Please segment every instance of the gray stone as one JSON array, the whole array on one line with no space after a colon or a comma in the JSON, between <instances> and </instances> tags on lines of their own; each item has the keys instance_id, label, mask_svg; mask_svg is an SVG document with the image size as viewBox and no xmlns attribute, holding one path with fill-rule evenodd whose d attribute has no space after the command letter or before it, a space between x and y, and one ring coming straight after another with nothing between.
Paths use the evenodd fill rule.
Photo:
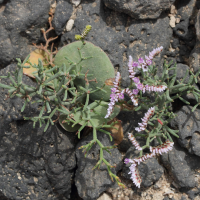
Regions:
<instances>
[{"instance_id":1,"label":"gray stone","mask_svg":"<svg viewBox=\"0 0 200 200\"><path fill-rule=\"evenodd\" d=\"M148 187L152 185L157 181L158 181L164 172L164 170L162 166L160 165L156 159L157 158L152 158L150 159L149 159L144 162L140 163L140 165L138 165L138 169L141 177L142 179L142 185L146 187ZM127 152L124 158L129 158L133 159L137 157L139 157L139 151L135 150L134 146L133 148L132 146ZM129 164L127 165L124 164L122 170L122 176L128 179L130 179L131 174L128 174L130 170L129 169Z\"/></svg>"},{"instance_id":2,"label":"gray stone","mask_svg":"<svg viewBox=\"0 0 200 200\"><path fill-rule=\"evenodd\" d=\"M76 165L74 148L73 137L72 133L68 134L64 131L62 132L55 126L50 127L45 134L43 131L44 127L38 129L38 125L34 130L32 127L32 122L25 122L21 121L17 123L13 122L9 124L4 122L1 118L0 129L0 136L1 140L0 151L0 188L3 195L9 199L36 199L41 200L48 199L46 200L59 199L69 199L71 190L71 178L73 175L73 169Z\"/></svg>"},{"instance_id":3,"label":"gray stone","mask_svg":"<svg viewBox=\"0 0 200 200\"><path fill-rule=\"evenodd\" d=\"M193 113L192 110L193 107L189 106L184 106L176 113L177 115L173 121L171 122L171 126L176 129L178 128L179 132L178 134L179 136L178 142L182 147L187 148L190 153L200 156L200 143L198 143L198 142L200 138L199 137L200 131L199 133L200 121L200 110L198 109L196 109Z\"/></svg>"},{"instance_id":4,"label":"gray stone","mask_svg":"<svg viewBox=\"0 0 200 200\"><path fill-rule=\"evenodd\" d=\"M166 168L171 172L177 183L179 187L188 188L192 188L196 186L197 184L196 180L195 179L194 172L191 170L196 168L197 169L200 165L200 163L196 156L191 156L185 153L182 149L178 148L175 146L173 149L173 150L166 154L161 155L161 161ZM189 162L195 162L193 163L189 164L191 163Z\"/></svg>"},{"instance_id":5,"label":"gray stone","mask_svg":"<svg viewBox=\"0 0 200 200\"><path fill-rule=\"evenodd\" d=\"M50 7L50 0L44 0L43 1L37 0L16 0L14 1L6 1L6 4L2 6L0 13L0 66L1 68L6 66L12 62L17 58L24 59L33 48L30 44L39 42L41 37L41 33L40 29L44 27L48 20L49 15L48 14Z\"/></svg>"},{"instance_id":6,"label":"gray stone","mask_svg":"<svg viewBox=\"0 0 200 200\"><path fill-rule=\"evenodd\" d=\"M32 129L32 122L20 123L11 122L13 123L7 124L8 123L1 124L1 134L0 132L1 141L0 180L0 189L5 196L10 199L24 199L28 198L41 200L46 199L50 200L60 198L70 199L71 189L71 179L73 175L73 169L76 165L74 147L72 140L71 133L68 135L64 135L65 131L62 132L54 126L49 128L46 133L43 133L43 128L45 127Z\"/></svg>"},{"instance_id":7,"label":"gray stone","mask_svg":"<svg viewBox=\"0 0 200 200\"><path fill-rule=\"evenodd\" d=\"M181 16L181 20L180 23L176 24L175 28L173 28L174 33L182 39L189 39L190 35L191 35L190 33L191 29L189 28L190 22L190 21L193 17L196 7L195 8L196 0L182 0L175 3L177 11L177 15Z\"/></svg>"},{"instance_id":8,"label":"gray stone","mask_svg":"<svg viewBox=\"0 0 200 200\"><path fill-rule=\"evenodd\" d=\"M199 194L200 196L200 188L194 188L186 192L187 193L189 198L192 200L199 199L200 198Z\"/></svg>"},{"instance_id":9,"label":"gray stone","mask_svg":"<svg viewBox=\"0 0 200 200\"><path fill-rule=\"evenodd\" d=\"M163 46L164 48L163 53L161 53L161 56L164 54L166 48L168 48L172 34L172 30L169 26L169 17L164 14L157 20L137 20L129 18L127 15L116 12L109 9L104 8L101 1L95 1L94 3L82 4L82 10L78 10L76 19L74 24L74 28L69 32L65 33L61 38L60 46L62 46L74 41L75 41L74 36L76 34L80 34L88 24L92 25L92 30L88 35L86 39L101 48L106 52L114 66L121 73L122 77L122 86L127 87L130 82L127 63L129 55L132 55L134 60L137 60L140 56L144 57L145 54L147 54L155 48L159 46ZM154 59L156 65L161 66L161 57L159 56Z\"/></svg>"},{"instance_id":10,"label":"gray stone","mask_svg":"<svg viewBox=\"0 0 200 200\"><path fill-rule=\"evenodd\" d=\"M170 6L176 1L174 0L162 0L148 1L144 0L140 1L134 0L103 0L106 6L117 11L125 13L129 15L134 18L141 19L155 19L159 17L162 12L162 11L170 9Z\"/></svg>"},{"instance_id":11,"label":"gray stone","mask_svg":"<svg viewBox=\"0 0 200 200\"><path fill-rule=\"evenodd\" d=\"M197 9L200 9L200 1L198 0L197 0L196 5Z\"/></svg>"},{"instance_id":12,"label":"gray stone","mask_svg":"<svg viewBox=\"0 0 200 200\"><path fill-rule=\"evenodd\" d=\"M195 7L196 0L182 0L180 1L176 1L175 4L177 10L177 14L175 16L176 18L180 18L180 22L176 24L176 25L173 29L174 35L173 33L173 38L171 39L172 43L171 44L174 50L173 52L171 51L167 51L166 54L167 56L172 57L176 59L176 62L180 62L189 65L189 57L196 43L196 36L194 24L194 18L196 14Z\"/></svg>"},{"instance_id":13,"label":"gray stone","mask_svg":"<svg viewBox=\"0 0 200 200\"><path fill-rule=\"evenodd\" d=\"M75 148L74 149L76 135L63 130L63 128L59 126L53 126L52 129L54 131L50 138L49 136L51 135L45 134L45 137L44 135L45 144L43 148L43 155L45 162L46 160L45 167L46 173L49 180L52 186L56 192L58 194L62 197L70 198L72 180L74 175L74 168L76 167Z\"/></svg>"},{"instance_id":14,"label":"gray stone","mask_svg":"<svg viewBox=\"0 0 200 200\"><path fill-rule=\"evenodd\" d=\"M162 200L171 200L167 197L163 197L165 198Z\"/></svg>"},{"instance_id":15,"label":"gray stone","mask_svg":"<svg viewBox=\"0 0 200 200\"><path fill-rule=\"evenodd\" d=\"M195 71L193 72L197 72L199 70L200 64L200 9L197 14L195 25L196 33L196 44L190 55L189 61L190 63L190 67ZM198 78L198 83L200 83L200 81Z\"/></svg>"},{"instance_id":16,"label":"gray stone","mask_svg":"<svg viewBox=\"0 0 200 200\"><path fill-rule=\"evenodd\" d=\"M92 134L91 134L84 138L80 141L76 147L77 167L75 178L75 182L78 192L79 196L85 200L96 200L102 192L106 191L109 187L111 187L115 184L111 179L108 173L106 165L102 163L99 169L97 168L93 170L93 168L97 163L99 159L99 152L100 148L98 144L93 145L88 154L86 158L83 153L81 149L80 151L78 148L90 142L93 138ZM104 157L111 165L115 165L116 167L117 168L112 168L112 172L115 174L121 169L122 163L122 156L118 150L116 149L111 149L111 154L105 151L103 153ZM105 146L111 146L115 143L114 142L110 142L109 136L101 132L97 132L97 137L100 142Z\"/></svg>"},{"instance_id":17,"label":"gray stone","mask_svg":"<svg viewBox=\"0 0 200 200\"><path fill-rule=\"evenodd\" d=\"M192 136L192 138L190 142L192 150L192 152L196 155L200 156L200 132L194 132Z\"/></svg>"},{"instance_id":18,"label":"gray stone","mask_svg":"<svg viewBox=\"0 0 200 200\"><path fill-rule=\"evenodd\" d=\"M71 15L73 11L73 7L71 3L70 4L70 0L58 0L57 2L56 9L53 21L52 22L53 26L55 29L56 34L59 35L61 34L65 27L67 22L71 16Z\"/></svg>"}]
</instances>

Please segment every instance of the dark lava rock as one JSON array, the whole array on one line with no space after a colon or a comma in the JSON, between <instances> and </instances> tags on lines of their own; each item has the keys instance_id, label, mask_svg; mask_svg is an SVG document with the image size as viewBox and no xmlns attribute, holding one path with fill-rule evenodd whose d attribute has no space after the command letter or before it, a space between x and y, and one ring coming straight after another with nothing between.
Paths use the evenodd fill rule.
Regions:
<instances>
[{"instance_id":1,"label":"dark lava rock","mask_svg":"<svg viewBox=\"0 0 200 200\"><path fill-rule=\"evenodd\" d=\"M41 35L40 29L44 27L48 20L49 15L48 14L50 7L50 2L52 1L46 0L16 0L14 1L6 1L6 5L2 5L0 12L0 68L4 67L9 64L13 61L15 61L15 58L19 58L24 59L31 50L33 49L31 44L39 42Z\"/></svg>"},{"instance_id":2,"label":"dark lava rock","mask_svg":"<svg viewBox=\"0 0 200 200\"><path fill-rule=\"evenodd\" d=\"M180 23L176 24L176 25L173 29L174 33L181 39L185 39L190 40L192 39L192 33L189 31L195 31L191 29L190 24L190 20L192 19L195 9L196 0L179 0L177 1L176 1L175 5L177 9L177 15L181 16L181 19Z\"/></svg>"},{"instance_id":3,"label":"dark lava rock","mask_svg":"<svg viewBox=\"0 0 200 200\"><path fill-rule=\"evenodd\" d=\"M198 169L200 166L200 162L198 157L193 155L191 155L185 152L182 148L175 146L173 149L173 150L166 154L161 155L161 161L166 168L171 172L178 186L182 188L192 188L196 186L197 184L197 182L195 178L194 171Z\"/></svg>"},{"instance_id":4,"label":"dark lava rock","mask_svg":"<svg viewBox=\"0 0 200 200\"><path fill-rule=\"evenodd\" d=\"M35 114L39 113L39 112L38 108L39 104L30 104L32 103L27 104L27 105L23 113L21 113L21 109L24 104L24 100L20 98L17 97L11 98L8 97L8 90L0 87L0 115L3 116L3 117L6 122L10 122L13 120L19 120L23 119L23 116L25 116L29 117L34 115ZM12 64L8 66L0 71L0 76L6 76L10 71L11 75L17 68L16 64ZM30 86L35 86L36 84L33 80L26 76L23 76L23 80L22 78L23 83L24 83ZM1 79L0 83L1 82L3 84L8 85L11 83L10 79ZM38 98L36 97L35 97L31 100L35 100ZM16 79L13 76L14 80Z\"/></svg>"},{"instance_id":5,"label":"dark lava rock","mask_svg":"<svg viewBox=\"0 0 200 200\"><path fill-rule=\"evenodd\" d=\"M200 198L199 194L200 196L200 188L194 188L188 191L183 191L187 193L189 198L192 200L199 199Z\"/></svg>"},{"instance_id":6,"label":"dark lava rock","mask_svg":"<svg viewBox=\"0 0 200 200\"><path fill-rule=\"evenodd\" d=\"M183 197L182 195L180 200L188 200L187 196L185 195L183 195Z\"/></svg>"},{"instance_id":7,"label":"dark lava rock","mask_svg":"<svg viewBox=\"0 0 200 200\"><path fill-rule=\"evenodd\" d=\"M78 144L76 148L77 165L78 167L76 171L75 179L75 183L78 191L79 196L85 200L96 200L102 192L113 186L116 182L112 182L107 170L107 166L102 162L102 163L99 169L94 169L93 171L93 168L97 163L99 159L99 152L100 148L98 144L93 145L88 154L87 157L84 157L84 152L83 154L82 150L77 149L81 146L85 145L90 142L93 138L92 133L85 138L86 139L83 138ZM111 165L115 165L116 167L117 168L112 168L112 172L116 174L121 168L122 164L122 156L118 150L116 149L111 149L111 154L105 151L103 153L104 157ZM97 137L100 142L105 146L111 146L115 143L110 142L109 136L101 132L97 132Z\"/></svg>"},{"instance_id":8,"label":"dark lava rock","mask_svg":"<svg viewBox=\"0 0 200 200\"><path fill-rule=\"evenodd\" d=\"M171 126L176 129L178 128L179 130L179 134L178 132L179 137L178 141L181 146L187 148L189 152L198 156L200 156L200 134L199 130L200 124L200 110L198 109L196 109L193 113L192 110L193 107L189 106L184 106L176 113L177 115L173 121L171 122Z\"/></svg>"},{"instance_id":9,"label":"dark lava rock","mask_svg":"<svg viewBox=\"0 0 200 200\"><path fill-rule=\"evenodd\" d=\"M58 0L57 2L56 9L53 21L52 22L53 26L55 29L56 34L59 35L61 34L64 29L67 22L71 16L73 9L73 7L71 3L70 4L70 0Z\"/></svg>"},{"instance_id":10,"label":"dark lava rock","mask_svg":"<svg viewBox=\"0 0 200 200\"><path fill-rule=\"evenodd\" d=\"M5 123L1 118L0 129L0 189L4 196L10 199L34 199L41 200L48 199L46 200L61 199L69 199L71 188L71 178L73 175L73 169L76 163L74 150L73 137L69 134L64 135L64 130L62 134L55 126L49 127L46 133L42 132L44 127L40 128L36 127L34 130L32 127L32 122L19 122Z\"/></svg>"},{"instance_id":11,"label":"dark lava rock","mask_svg":"<svg viewBox=\"0 0 200 200\"><path fill-rule=\"evenodd\" d=\"M164 13L159 19L151 20L138 20L130 18L128 15L122 14L104 7L102 1L96 1L92 3L90 1L87 3L82 3L82 9L77 10L77 16L74 24L74 28L69 32L65 33L61 38L60 46L62 46L74 41L75 41L74 36L76 34L80 34L88 24L92 25L92 29L87 37L87 41L89 41L103 49L106 52L114 66L121 73L122 77L122 86L127 87L130 82L127 63L129 55L132 55L134 60L137 60L140 56L144 57L145 54L147 54L155 48L159 46L163 46L164 48L163 53L160 55L162 56L167 48L169 47L170 39L172 35L172 30L169 26L169 17ZM161 66L161 57L159 56L154 59L156 65Z\"/></svg>"},{"instance_id":12,"label":"dark lava rock","mask_svg":"<svg viewBox=\"0 0 200 200\"><path fill-rule=\"evenodd\" d=\"M194 72L197 72L199 70L200 62L200 9L197 14L195 26L196 30L196 44L190 55L190 67L193 68ZM198 78L198 83L200 83L199 79Z\"/></svg>"},{"instance_id":13,"label":"dark lava rock","mask_svg":"<svg viewBox=\"0 0 200 200\"><path fill-rule=\"evenodd\" d=\"M169 51L165 54L170 57L175 57L177 62L185 63L185 64L189 65L188 59L196 43L196 31L194 25L195 18L196 14L196 8L195 6L196 0L176 0L175 4L177 11L177 15L176 13L175 18L180 18L180 22L176 24L176 25L173 29L174 35L173 33L173 37L171 41L172 42L171 44L174 49L173 51Z\"/></svg>"},{"instance_id":14,"label":"dark lava rock","mask_svg":"<svg viewBox=\"0 0 200 200\"><path fill-rule=\"evenodd\" d=\"M200 1L198 0L197 0L196 5L197 9L200 9Z\"/></svg>"},{"instance_id":15,"label":"dark lava rock","mask_svg":"<svg viewBox=\"0 0 200 200\"><path fill-rule=\"evenodd\" d=\"M174 0L161 0L149 1L141 0L143 1L131 0L103 0L106 6L117 11L125 13L129 15L134 18L141 19L155 19L159 17L162 11L167 10L169 9L171 5L176 1Z\"/></svg>"},{"instance_id":16,"label":"dark lava rock","mask_svg":"<svg viewBox=\"0 0 200 200\"><path fill-rule=\"evenodd\" d=\"M165 198L162 200L171 200L167 197L163 197Z\"/></svg>"},{"instance_id":17,"label":"dark lava rock","mask_svg":"<svg viewBox=\"0 0 200 200\"><path fill-rule=\"evenodd\" d=\"M138 165L138 169L141 177L142 179L142 185L146 187L148 187L152 185L157 181L158 181L164 172L164 170L162 166L160 165L156 159L157 158L152 158L150 159L149 159L144 162L140 163L140 165ZM135 147L131 147L127 152L124 158L129 158L133 159L139 156L139 151L135 150ZM131 172L130 171L129 169L130 163L129 165L125 165L124 163L122 171L122 176L123 176L128 179L130 179L131 175L127 173Z\"/></svg>"},{"instance_id":18,"label":"dark lava rock","mask_svg":"<svg viewBox=\"0 0 200 200\"><path fill-rule=\"evenodd\" d=\"M52 187L54 188L54 191L62 197L70 198L71 188L72 179L74 175L74 169L76 166L75 150L74 146L76 135L73 133L67 132L63 130L59 125L58 127L54 126L52 127L53 131L52 130L53 134L50 138L48 134L45 134L44 138L45 142L43 154L45 161L46 161L45 168L47 176L48 177Z\"/></svg>"}]
</instances>

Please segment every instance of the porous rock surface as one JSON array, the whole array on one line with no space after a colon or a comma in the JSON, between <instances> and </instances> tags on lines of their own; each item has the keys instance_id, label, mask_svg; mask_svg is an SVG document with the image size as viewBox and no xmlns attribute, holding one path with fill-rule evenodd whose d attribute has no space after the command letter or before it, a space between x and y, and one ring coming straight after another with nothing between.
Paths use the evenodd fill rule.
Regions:
<instances>
[{"instance_id":1,"label":"porous rock surface","mask_svg":"<svg viewBox=\"0 0 200 200\"><path fill-rule=\"evenodd\" d=\"M168 55L168 60L175 59L175 62L188 64L189 66L192 61L191 58L189 62L190 55L193 50L193 49L196 44L196 30L195 28L196 14L197 11L195 5L198 2L195 0L178 0L175 2L176 14L172 14L176 19L180 19L180 22L175 24L175 27L171 28L173 29L173 35L170 42L170 47L166 53L167 57Z\"/></svg>"},{"instance_id":2,"label":"porous rock surface","mask_svg":"<svg viewBox=\"0 0 200 200\"><path fill-rule=\"evenodd\" d=\"M195 177L195 170L197 170L200 166L200 162L198 156L192 156L187 153L181 148L177 146L175 146L172 151L168 152L167 154L163 154L161 157L161 160L164 166L172 173L175 180L179 188L193 188L198 185L197 181Z\"/></svg>"},{"instance_id":3,"label":"porous rock surface","mask_svg":"<svg viewBox=\"0 0 200 200\"><path fill-rule=\"evenodd\" d=\"M59 35L61 34L64 29L67 22L71 16L73 9L73 7L69 0L68 1L64 0L58 0L57 2L56 9L53 21L52 22L53 26L55 29L56 34Z\"/></svg>"},{"instance_id":4,"label":"porous rock surface","mask_svg":"<svg viewBox=\"0 0 200 200\"><path fill-rule=\"evenodd\" d=\"M89 136L84 139L84 138L78 143L76 147L77 167L75 178L75 183L80 197L84 199L85 200L96 200L103 191L114 185L109 175L107 170L107 166L103 163L98 170L98 168L92 170L99 160L99 150L100 148L98 144L93 145L88 154L86 158L83 151L78 149L80 147L87 144L93 139L93 135L91 133ZM103 153L104 157L112 166L114 165L117 167L112 169L112 171L115 174L121 169L122 165L122 156L118 149L111 149L111 154L105 151ZM115 142L111 142L109 136L100 132L97 132L98 137L97 135L99 141L105 146L112 146Z\"/></svg>"},{"instance_id":5,"label":"porous rock surface","mask_svg":"<svg viewBox=\"0 0 200 200\"><path fill-rule=\"evenodd\" d=\"M196 43L193 50L192 51L190 55L190 59L189 57L190 63L190 67L193 68L194 72L197 72L199 70L200 62L200 10L199 10L196 17L195 22L196 38ZM200 83L199 79L198 78L198 83Z\"/></svg>"},{"instance_id":6,"label":"porous rock surface","mask_svg":"<svg viewBox=\"0 0 200 200\"><path fill-rule=\"evenodd\" d=\"M162 12L163 11L169 9L171 5L176 1L174 0L157 0L151 1L139 0L141 1L133 0L103 0L106 6L117 11L126 13L127 14L134 18L141 19L155 19L159 17Z\"/></svg>"},{"instance_id":7,"label":"porous rock surface","mask_svg":"<svg viewBox=\"0 0 200 200\"><path fill-rule=\"evenodd\" d=\"M179 137L178 141L181 146L187 149L191 153L200 156L200 134L199 130L200 124L200 110L198 109L196 109L193 113L192 110L193 107L189 106L184 106L176 113L177 115L173 121L171 122L171 126L176 129L178 128L179 132L179 134L178 132Z\"/></svg>"},{"instance_id":8,"label":"porous rock surface","mask_svg":"<svg viewBox=\"0 0 200 200\"><path fill-rule=\"evenodd\" d=\"M34 130L32 127L32 122L25 122L21 121L17 122L5 123L1 117L0 146L1 157L0 162L0 183L1 193L9 199L35 199L42 200L47 199L49 200L62 198L69 199L71 191L71 179L73 175L73 168L76 166L73 135L67 135L65 131L61 130L55 126L50 127L45 134L43 131L44 127L40 128L36 127Z\"/></svg>"},{"instance_id":9,"label":"porous rock surface","mask_svg":"<svg viewBox=\"0 0 200 200\"><path fill-rule=\"evenodd\" d=\"M16 0L14 1L5 1L0 4L0 63L0 68L4 67L12 62L17 58L23 59L30 53L33 48L32 43L36 43L40 41L41 33L40 29L43 28L48 21L48 14L50 7L50 2L52 1L46 0Z\"/></svg>"}]
</instances>

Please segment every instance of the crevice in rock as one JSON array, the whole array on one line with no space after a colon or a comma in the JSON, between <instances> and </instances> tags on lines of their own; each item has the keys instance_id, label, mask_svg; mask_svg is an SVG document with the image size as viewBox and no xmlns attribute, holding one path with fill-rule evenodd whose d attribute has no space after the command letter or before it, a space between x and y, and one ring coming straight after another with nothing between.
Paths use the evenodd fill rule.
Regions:
<instances>
[{"instance_id":1,"label":"crevice in rock","mask_svg":"<svg viewBox=\"0 0 200 200\"><path fill-rule=\"evenodd\" d=\"M71 190L70 199L68 200L84 200L79 196L77 188L75 184L75 177L78 166L77 163L77 158L75 153L76 165L77 166L73 169L74 173L73 177L72 178Z\"/></svg>"}]
</instances>

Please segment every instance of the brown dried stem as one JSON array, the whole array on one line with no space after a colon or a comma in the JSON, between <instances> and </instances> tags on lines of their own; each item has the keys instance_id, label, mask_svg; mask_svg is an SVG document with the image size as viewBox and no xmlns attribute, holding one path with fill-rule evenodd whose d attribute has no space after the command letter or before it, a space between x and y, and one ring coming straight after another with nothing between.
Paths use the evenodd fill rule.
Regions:
<instances>
[{"instance_id":1,"label":"brown dried stem","mask_svg":"<svg viewBox=\"0 0 200 200\"><path fill-rule=\"evenodd\" d=\"M55 36L57 37L47 39L47 33L51 31L52 30L54 30L54 27L52 25L53 15L50 11L49 14L50 16L48 21L50 26L48 30L41 29L44 38L46 43L44 47L42 43L41 42L40 46L37 45L33 43L34 46L39 49L43 50L47 55L45 55L45 58L47 62L48 63L43 65L45 66L49 65L53 67L56 66L53 63L54 59L54 55L58 52L56 46L55 49L57 50L53 51L53 49L54 43L51 44L51 48L50 52L48 49L50 41L51 42L58 38L58 36Z\"/></svg>"}]
</instances>

